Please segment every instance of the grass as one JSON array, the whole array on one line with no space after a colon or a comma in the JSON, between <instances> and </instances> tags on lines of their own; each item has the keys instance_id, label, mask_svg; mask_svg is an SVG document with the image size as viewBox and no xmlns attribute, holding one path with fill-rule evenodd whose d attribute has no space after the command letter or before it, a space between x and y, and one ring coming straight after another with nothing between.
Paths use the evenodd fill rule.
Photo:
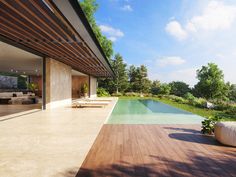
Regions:
<instances>
[{"instance_id":1,"label":"grass","mask_svg":"<svg viewBox=\"0 0 236 177\"><path fill-rule=\"evenodd\" d=\"M191 105L179 103L173 101L168 99L162 98L163 99L155 98L153 99L164 103L187 111L201 116L204 117L214 116L215 115L222 112L223 111L218 111L209 109L199 108Z\"/></svg>"},{"instance_id":2,"label":"grass","mask_svg":"<svg viewBox=\"0 0 236 177\"><path fill-rule=\"evenodd\" d=\"M224 118L220 119L223 121L236 121L236 116L230 115L225 114L224 111L220 111L216 110L202 108L196 107L192 105L180 103L178 103L174 101L164 98L145 97L131 97L123 96L119 98L126 99L151 99L159 101L177 108L190 112L194 114L199 115L203 117L207 118L211 116L220 115Z\"/></svg>"},{"instance_id":3,"label":"grass","mask_svg":"<svg viewBox=\"0 0 236 177\"><path fill-rule=\"evenodd\" d=\"M223 111L214 110L210 109L201 108L186 104L180 103L178 103L174 101L164 98L161 99L157 98L151 98L153 99L162 102L166 104L168 104L177 108L185 110L190 112L207 118L208 117L218 115L223 118L219 119L222 121L236 121L236 115L231 115L227 114Z\"/></svg>"}]
</instances>

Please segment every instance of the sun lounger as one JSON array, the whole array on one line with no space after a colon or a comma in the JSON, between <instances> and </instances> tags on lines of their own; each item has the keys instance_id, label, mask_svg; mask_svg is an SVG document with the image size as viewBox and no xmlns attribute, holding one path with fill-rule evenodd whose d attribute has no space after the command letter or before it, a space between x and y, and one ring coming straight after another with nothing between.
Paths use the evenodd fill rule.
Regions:
<instances>
[{"instance_id":1,"label":"sun lounger","mask_svg":"<svg viewBox=\"0 0 236 177\"><path fill-rule=\"evenodd\" d=\"M76 108L81 107L104 107L110 103L108 102L94 101L76 101L78 102L74 102L72 105L72 107Z\"/></svg>"},{"instance_id":2,"label":"sun lounger","mask_svg":"<svg viewBox=\"0 0 236 177\"><path fill-rule=\"evenodd\" d=\"M111 99L106 99L100 98L102 99L98 98L88 98L84 100L87 101L102 101L103 103L103 101L107 102L111 102L113 100Z\"/></svg>"}]
</instances>

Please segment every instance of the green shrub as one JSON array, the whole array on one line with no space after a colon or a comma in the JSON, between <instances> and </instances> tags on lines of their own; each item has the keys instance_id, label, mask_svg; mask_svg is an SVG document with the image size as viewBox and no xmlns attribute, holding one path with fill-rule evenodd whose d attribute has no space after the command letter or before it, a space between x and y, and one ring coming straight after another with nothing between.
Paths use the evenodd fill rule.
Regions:
<instances>
[{"instance_id":1,"label":"green shrub","mask_svg":"<svg viewBox=\"0 0 236 177\"><path fill-rule=\"evenodd\" d=\"M158 95L158 98L162 99L163 97L164 99L164 95Z\"/></svg>"},{"instance_id":2,"label":"green shrub","mask_svg":"<svg viewBox=\"0 0 236 177\"><path fill-rule=\"evenodd\" d=\"M97 94L99 97L103 97L110 96L110 94L103 88L97 88Z\"/></svg>"},{"instance_id":3,"label":"green shrub","mask_svg":"<svg viewBox=\"0 0 236 177\"><path fill-rule=\"evenodd\" d=\"M214 109L217 110L218 110L222 111L227 110L231 108L231 105L229 103L221 101L218 101L215 103L216 105Z\"/></svg>"},{"instance_id":4,"label":"green shrub","mask_svg":"<svg viewBox=\"0 0 236 177\"><path fill-rule=\"evenodd\" d=\"M167 99L175 101L174 100L179 96L172 95L163 95L163 97Z\"/></svg>"},{"instance_id":5,"label":"green shrub","mask_svg":"<svg viewBox=\"0 0 236 177\"><path fill-rule=\"evenodd\" d=\"M228 108L225 112L227 114L236 116L236 107L234 106L232 106Z\"/></svg>"},{"instance_id":6,"label":"green shrub","mask_svg":"<svg viewBox=\"0 0 236 177\"><path fill-rule=\"evenodd\" d=\"M185 94L184 97L184 98L189 101L187 102L191 105L196 106L201 108L205 107L207 100L203 99L204 98L199 98L195 97L190 93L189 92Z\"/></svg>"},{"instance_id":7,"label":"green shrub","mask_svg":"<svg viewBox=\"0 0 236 177\"><path fill-rule=\"evenodd\" d=\"M113 93L112 96L117 97L123 96L123 94L119 92L117 93Z\"/></svg>"},{"instance_id":8,"label":"green shrub","mask_svg":"<svg viewBox=\"0 0 236 177\"><path fill-rule=\"evenodd\" d=\"M193 102L195 98L191 93L187 92L184 96L184 98L190 101L191 102L192 101Z\"/></svg>"},{"instance_id":9,"label":"green shrub","mask_svg":"<svg viewBox=\"0 0 236 177\"><path fill-rule=\"evenodd\" d=\"M183 103L184 105L187 101L183 98L181 97L177 97L173 100L179 103Z\"/></svg>"},{"instance_id":10,"label":"green shrub","mask_svg":"<svg viewBox=\"0 0 236 177\"><path fill-rule=\"evenodd\" d=\"M139 97L141 95L139 93L131 92L127 92L123 95L131 97Z\"/></svg>"},{"instance_id":11,"label":"green shrub","mask_svg":"<svg viewBox=\"0 0 236 177\"><path fill-rule=\"evenodd\" d=\"M152 97L157 98L161 98L159 96L161 95L152 95Z\"/></svg>"},{"instance_id":12,"label":"green shrub","mask_svg":"<svg viewBox=\"0 0 236 177\"><path fill-rule=\"evenodd\" d=\"M196 105L197 106L201 108L204 108L206 106L207 100L203 98L198 98L195 100L196 102L195 101Z\"/></svg>"},{"instance_id":13,"label":"green shrub","mask_svg":"<svg viewBox=\"0 0 236 177\"><path fill-rule=\"evenodd\" d=\"M212 135L214 132L214 127L217 122L221 119L219 116L215 116L207 118L203 121L202 122L202 127L201 131L203 134L207 134Z\"/></svg>"},{"instance_id":14,"label":"green shrub","mask_svg":"<svg viewBox=\"0 0 236 177\"><path fill-rule=\"evenodd\" d=\"M164 95L163 97L168 99L179 103L186 104L187 102L188 101L183 98L178 96L172 95Z\"/></svg>"},{"instance_id":15,"label":"green shrub","mask_svg":"<svg viewBox=\"0 0 236 177\"><path fill-rule=\"evenodd\" d=\"M143 96L146 97L151 97L154 96L150 93L144 93Z\"/></svg>"}]
</instances>

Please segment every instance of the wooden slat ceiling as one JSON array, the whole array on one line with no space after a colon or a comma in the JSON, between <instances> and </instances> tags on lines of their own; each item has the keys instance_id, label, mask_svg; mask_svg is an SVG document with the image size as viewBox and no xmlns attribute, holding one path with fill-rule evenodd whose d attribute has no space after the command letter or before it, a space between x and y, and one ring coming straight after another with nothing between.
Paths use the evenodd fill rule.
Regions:
<instances>
[{"instance_id":1,"label":"wooden slat ceiling","mask_svg":"<svg viewBox=\"0 0 236 177\"><path fill-rule=\"evenodd\" d=\"M19 44L34 50L48 57L50 57L62 62L83 73L98 77L110 77L114 75L110 67L105 66L74 28L69 23L51 0L0 0L0 35Z\"/></svg>"}]
</instances>

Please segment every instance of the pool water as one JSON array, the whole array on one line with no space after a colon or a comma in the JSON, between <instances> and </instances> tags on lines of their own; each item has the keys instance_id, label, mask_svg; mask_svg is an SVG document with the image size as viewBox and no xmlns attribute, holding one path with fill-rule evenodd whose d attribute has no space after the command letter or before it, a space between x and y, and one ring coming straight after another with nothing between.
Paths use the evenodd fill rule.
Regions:
<instances>
[{"instance_id":1,"label":"pool water","mask_svg":"<svg viewBox=\"0 0 236 177\"><path fill-rule=\"evenodd\" d=\"M119 99L114 109L107 122L107 124L200 124L201 122L204 118L200 116L191 113L171 106L160 102L149 99Z\"/></svg>"}]
</instances>

